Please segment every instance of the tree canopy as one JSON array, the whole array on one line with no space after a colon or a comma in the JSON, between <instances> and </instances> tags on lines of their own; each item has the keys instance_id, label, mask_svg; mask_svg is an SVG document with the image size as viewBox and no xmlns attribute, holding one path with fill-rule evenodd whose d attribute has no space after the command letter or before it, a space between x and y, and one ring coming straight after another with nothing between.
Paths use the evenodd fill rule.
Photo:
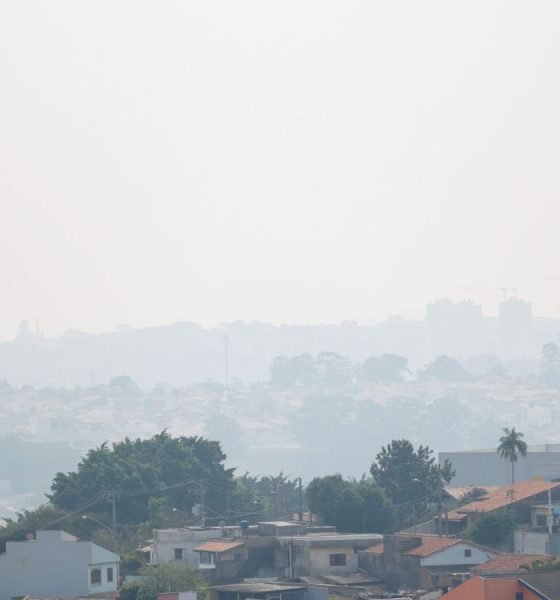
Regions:
<instances>
[{"instance_id":1,"label":"tree canopy","mask_svg":"<svg viewBox=\"0 0 560 600\"><path fill-rule=\"evenodd\" d=\"M515 520L512 511L507 509L482 514L478 517L468 530L467 536L474 541L480 544L487 545L494 545L502 543L513 531L515 526Z\"/></svg>"},{"instance_id":2,"label":"tree canopy","mask_svg":"<svg viewBox=\"0 0 560 600\"><path fill-rule=\"evenodd\" d=\"M391 503L380 488L376 486L371 479L353 480L346 480L339 474L314 478L309 484L306 491L308 503L311 511L321 517L323 523L336 526L338 531L349 532L383 532L391 530L394 515Z\"/></svg>"},{"instance_id":3,"label":"tree canopy","mask_svg":"<svg viewBox=\"0 0 560 600\"><path fill-rule=\"evenodd\" d=\"M147 440L126 440L111 445L104 444L89 451L79 464L77 470L69 473L58 473L51 486L52 494L48 497L55 506L71 511L83 506L108 492L116 493L118 521L124 524L137 524L148 520L150 516L150 498L157 494L169 508L189 511L199 501L201 486L211 487L213 494L207 494L206 501L210 509L220 515L226 509L226 493L233 488L233 469L226 469L223 463L226 457L218 442L210 441L197 437L173 437L164 431ZM93 504L88 510L94 513L110 515L110 503L105 499Z\"/></svg>"},{"instance_id":4,"label":"tree canopy","mask_svg":"<svg viewBox=\"0 0 560 600\"><path fill-rule=\"evenodd\" d=\"M437 465L432 451L429 447L420 445L416 451L410 441L404 439L400 440L394 440L379 452L371 466L370 472L374 480L386 493L393 503L397 505L424 498L428 495L435 495L444 484L450 482L454 474L451 464L447 460L441 468Z\"/></svg>"},{"instance_id":5,"label":"tree canopy","mask_svg":"<svg viewBox=\"0 0 560 600\"><path fill-rule=\"evenodd\" d=\"M517 431L514 426L512 429L507 428L503 428L504 435L500 437L497 451L500 456L511 463L512 473L512 483L515 483L515 464L517 461L519 456L527 456L527 445L523 440L524 434Z\"/></svg>"}]
</instances>

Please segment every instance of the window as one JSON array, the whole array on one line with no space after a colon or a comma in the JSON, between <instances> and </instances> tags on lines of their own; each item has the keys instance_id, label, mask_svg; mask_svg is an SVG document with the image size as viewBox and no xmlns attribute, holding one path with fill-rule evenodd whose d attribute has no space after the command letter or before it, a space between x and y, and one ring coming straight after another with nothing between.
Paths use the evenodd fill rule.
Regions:
<instances>
[{"instance_id":1,"label":"window","mask_svg":"<svg viewBox=\"0 0 560 600\"><path fill-rule=\"evenodd\" d=\"M523 600L524 597L523 592L516 592L515 599L516 600Z\"/></svg>"},{"instance_id":2,"label":"window","mask_svg":"<svg viewBox=\"0 0 560 600\"><path fill-rule=\"evenodd\" d=\"M431 582L433 586L439 586L440 580L440 579L439 575L431 575Z\"/></svg>"},{"instance_id":3,"label":"window","mask_svg":"<svg viewBox=\"0 0 560 600\"><path fill-rule=\"evenodd\" d=\"M472 555L472 550L470 549L465 549L464 552L464 557L466 558L470 558Z\"/></svg>"},{"instance_id":4,"label":"window","mask_svg":"<svg viewBox=\"0 0 560 600\"><path fill-rule=\"evenodd\" d=\"M329 559L330 557L330 566L345 566L346 564L346 554L340 553L341 554L336 553L338 554L330 554Z\"/></svg>"},{"instance_id":5,"label":"window","mask_svg":"<svg viewBox=\"0 0 560 600\"><path fill-rule=\"evenodd\" d=\"M181 548L175 548L174 551L174 556L175 560L182 560L183 558L183 549Z\"/></svg>"},{"instance_id":6,"label":"window","mask_svg":"<svg viewBox=\"0 0 560 600\"><path fill-rule=\"evenodd\" d=\"M108 568L107 569L107 582L113 582L113 577L114 577L113 573L113 569L114 568L110 567Z\"/></svg>"},{"instance_id":7,"label":"window","mask_svg":"<svg viewBox=\"0 0 560 600\"><path fill-rule=\"evenodd\" d=\"M546 515L537 515L536 520L537 527L546 527L547 525L547 519Z\"/></svg>"},{"instance_id":8,"label":"window","mask_svg":"<svg viewBox=\"0 0 560 600\"><path fill-rule=\"evenodd\" d=\"M91 585L100 585L102 582L102 574L101 569L97 568L95 568L91 570L90 575L90 581Z\"/></svg>"},{"instance_id":9,"label":"window","mask_svg":"<svg viewBox=\"0 0 560 600\"><path fill-rule=\"evenodd\" d=\"M199 553L199 563L205 565L211 565L215 564L215 553L211 552L206 552L202 551L200 552Z\"/></svg>"}]
</instances>

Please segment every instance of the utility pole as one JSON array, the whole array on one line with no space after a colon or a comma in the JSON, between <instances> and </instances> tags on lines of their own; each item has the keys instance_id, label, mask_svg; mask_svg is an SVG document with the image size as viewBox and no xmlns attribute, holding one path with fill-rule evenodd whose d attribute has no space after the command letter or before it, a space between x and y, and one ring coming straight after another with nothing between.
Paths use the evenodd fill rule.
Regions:
<instances>
[{"instance_id":1,"label":"utility pole","mask_svg":"<svg viewBox=\"0 0 560 600\"><path fill-rule=\"evenodd\" d=\"M440 481L438 489L438 499L437 497L438 505L438 537L442 538L442 529L443 531L442 522L442 486Z\"/></svg>"},{"instance_id":2,"label":"utility pole","mask_svg":"<svg viewBox=\"0 0 560 600\"><path fill-rule=\"evenodd\" d=\"M282 481L279 485L280 493L280 508L281 518L284 519L285 517L285 512L284 491L284 484Z\"/></svg>"},{"instance_id":3,"label":"utility pole","mask_svg":"<svg viewBox=\"0 0 560 600\"><path fill-rule=\"evenodd\" d=\"M204 504L205 500L205 494L204 483L202 479L200 482L200 510L201 526L205 528L205 508Z\"/></svg>"},{"instance_id":4,"label":"utility pole","mask_svg":"<svg viewBox=\"0 0 560 600\"><path fill-rule=\"evenodd\" d=\"M113 533L116 533L117 522L116 519L116 492L117 491L113 490L109 492L108 491L110 501L112 506L112 524L111 528Z\"/></svg>"}]
</instances>

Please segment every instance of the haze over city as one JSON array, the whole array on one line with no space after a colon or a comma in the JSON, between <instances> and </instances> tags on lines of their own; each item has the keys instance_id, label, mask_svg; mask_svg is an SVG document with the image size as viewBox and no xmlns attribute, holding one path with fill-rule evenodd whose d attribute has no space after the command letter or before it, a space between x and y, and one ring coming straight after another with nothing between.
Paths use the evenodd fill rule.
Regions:
<instances>
[{"instance_id":1,"label":"haze over city","mask_svg":"<svg viewBox=\"0 0 560 600\"><path fill-rule=\"evenodd\" d=\"M136 327L186 320L208 325L236 320L327 324L344 320L377 321L398 313L420 317L427 302L442 296L474 298L496 315L497 294L461 290L468 286L511 287L533 303L535 315L560 316L556 234L559 183L558 156L560 87L554 74L560 47L557 30L560 8L556 2L380 2L313 2L159 3L156 19L151 2L97 2L87 7L70 1L44 2L2 2L0 45L2 59L0 200L6 212L0 244L3 293L0 339L12 339L21 318L38 319L46 335L59 335L66 329L105 332L121 322Z\"/></svg>"},{"instance_id":2,"label":"haze over city","mask_svg":"<svg viewBox=\"0 0 560 600\"><path fill-rule=\"evenodd\" d=\"M552 0L283 0L98 0L0 1L0 600L382 600L493 600L500 598L560 600L560 272L558 237L560 185L560 3Z\"/></svg>"}]
</instances>

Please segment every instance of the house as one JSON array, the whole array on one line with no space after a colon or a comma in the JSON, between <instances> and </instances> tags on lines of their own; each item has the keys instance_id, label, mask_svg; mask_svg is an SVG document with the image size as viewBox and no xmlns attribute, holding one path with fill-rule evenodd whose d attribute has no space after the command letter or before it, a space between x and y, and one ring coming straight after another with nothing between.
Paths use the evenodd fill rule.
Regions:
<instances>
[{"instance_id":1,"label":"house","mask_svg":"<svg viewBox=\"0 0 560 600\"><path fill-rule=\"evenodd\" d=\"M485 576L492 575L512 573L518 573L525 566L531 566L534 560L546 560L551 558L547 556L527 554L505 553L490 560L471 569L472 574Z\"/></svg>"},{"instance_id":2,"label":"house","mask_svg":"<svg viewBox=\"0 0 560 600\"><path fill-rule=\"evenodd\" d=\"M81 541L66 532L58 530L37 531L35 538L24 541L6 542L6 552L0 555L0 600L10 600L14 598L27 596L69 598L117 591L119 556L89 541Z\"/></svg>"},{"instance_id":3,"label":"house","mask_svg":"<svg viewBox=\"0 0 560 600\"><path fill-rule=\"evenodd\" d=\"M500 577L484 576L474 576L442 596L440 600L560 600L560 572L543 572L541 573L529 573L521 575L513 575Z\"/></svg>"},{"instance_id":4,"label":"house","mask_svg":"<svg viewBox=\"0 0 560 600\"><path fill-rule=\"evenodd\" d=\"M531 519L531 506L547 503L550 495L551 502L560 502L560 482L549 482L533 480L518 482L512 485L507 485L489 490L474 501L448 512L443 515L444 520L444 529L452 534L466 530L480 515L507 508L514 511L517 520L529 523Z\"/></svg>"},{"instance_id":5,"label":"house","mask_svg":"<svg viewBox=\"0 0 560 600\"><path fill-rule=\"evenodd\" d=\"M241 528L237 526L211 527L201 527L191 526L189 527L153 530L153 539L150 560L151 564L158 564L171 563L184 566L198 567L199 558L194 548L209 540L222 539L228 539L241 536Z\"/></svg>"},{"instance_id":6,"label":"house","mask_svg":"<svg viewBox=\"0 0 560 600\"><path fill-rule=\"evenodd\" d=\"M468 577L471 568L498 556L498 552L461 539L432 536L414 536L397 534L383 536L383 542L359 553L359 568L395 587L410 589L434 589L458 584Z\"/></svg>"},{"instance_id":7,"label":"house","mask_svg":"<svg viewBox=\"0 0 560 600\"><path fill-rule=\"evenodd\" d=\"M245 539L234 539L232 540L211 540L195 548L194 551L198 556L198 568L204 570L208 579L223 581L240 579L247 575L247 563L248 557Z\"/></svg>"},{"instance_id":8,"label":"house","mask_svg":"<svg viewBox=\"0 0 560 600\"><path fill-rule=\"evenodd\" d=\"M280 522L263 522L248 528L194 528L155 530L152 551L153 563L171 562L175 564L188 564L201 570L202 574L211 581L225 583L245 577L294 579L301 576L350 573L358 569L358 553L383 540L380 534L339 534L331 527L307 527L300 523Z\"/></svg>"},{"instance_id":9,"label":"house","mask_svg":"<svg viewBox=\"0 0 560 600\"><path fill-rule=\"evenodd\" d=\"M358 559L358 553L382 541L383 537L378 534L308 533L307 535L290 537L279 536L275 538L274 553L274 565L280 575L289 579L293 579L304 576L325 575L340 575L354 572L359 568Z\"/></svg>"}]
</instances>

